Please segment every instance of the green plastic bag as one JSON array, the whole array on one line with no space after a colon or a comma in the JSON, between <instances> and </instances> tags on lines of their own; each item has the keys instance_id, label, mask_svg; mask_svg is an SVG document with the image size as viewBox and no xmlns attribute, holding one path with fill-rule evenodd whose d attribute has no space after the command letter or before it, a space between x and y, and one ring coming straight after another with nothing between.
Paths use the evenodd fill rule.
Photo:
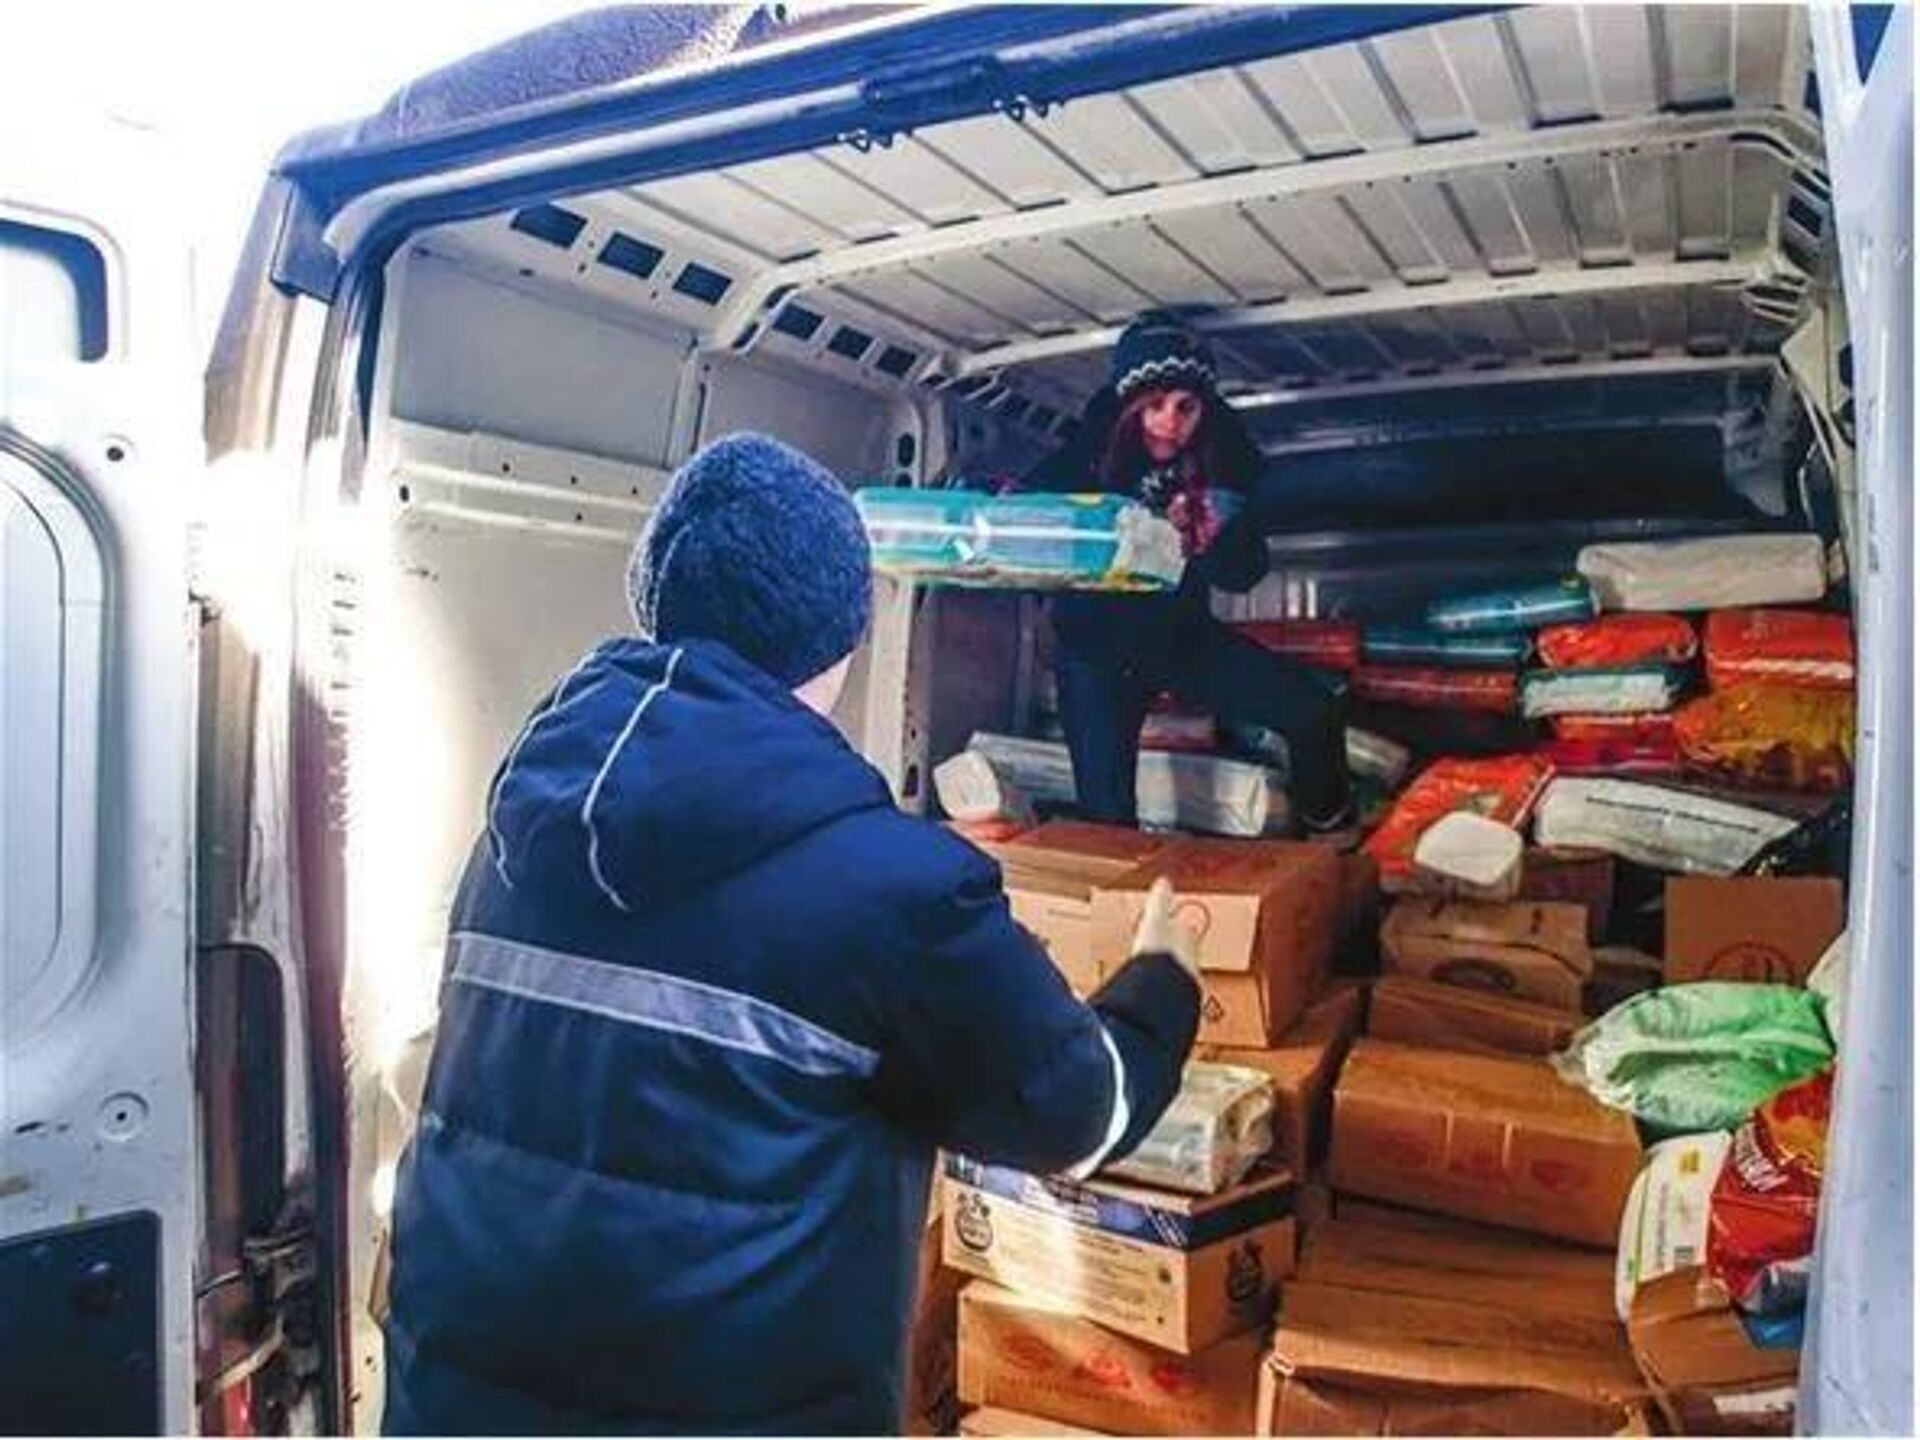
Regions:
<instances>
[{"instance_id":1,"label":"green plastic bag","mask_svg":"<svg viewBox=\"0 0 1920 1440\"><path fill-rule=\"evenodd\" d=\"M1583 1087L1604 1104L1629 1112L1655 1133L1669 1135L1733 1128L1778 1091L1819 1071L1835 1056L1817 995L1794 986L1707 982L1669 987L1636 995L1581 1030L1553 1063L1562 1077Z\"/></svg>"}]
</instances>

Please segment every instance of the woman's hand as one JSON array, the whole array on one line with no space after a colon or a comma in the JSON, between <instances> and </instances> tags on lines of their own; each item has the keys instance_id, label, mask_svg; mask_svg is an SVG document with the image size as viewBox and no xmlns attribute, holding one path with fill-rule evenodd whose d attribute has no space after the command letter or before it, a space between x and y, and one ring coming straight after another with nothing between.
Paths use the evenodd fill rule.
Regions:
<instances>
[{"instance_id":1,"label":"woman's hand","mask_svg":"<svg viewBox=\"0 0 1920 1440\"><path fill-rule=\"evenodd\" d=\"M1170 954L1191 974L1198 978L1198 960L1193 938L1174 918L1176 895L1169 880L1163 876L1155 881L1148 893L1143 913L1134 937L1132 955L1157 953Z\"/></svg>"},{"instance_id":2,"label":"woman's hand","mask_svg":"<svg viewBox=\"0 0 1920 1440\"><path fill-rule=\"evenodd\" d=\"M1169 503L1167 517L1181 533L1185 555L1190 559L1196 558L1211 549L1225 525L1218 508L1205 491L1181 491Z\"/></svg>"}]
</instances>

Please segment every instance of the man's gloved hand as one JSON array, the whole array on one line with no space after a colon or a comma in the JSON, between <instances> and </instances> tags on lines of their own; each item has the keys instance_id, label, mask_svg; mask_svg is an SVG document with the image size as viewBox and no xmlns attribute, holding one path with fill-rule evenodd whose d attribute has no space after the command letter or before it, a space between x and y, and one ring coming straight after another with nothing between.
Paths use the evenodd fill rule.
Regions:
<instances>
[{"instance_id":1,"label":"man's gloved hand","mask_svg":"<svg viewBox=\"0 0 1920 1440\"><path fill-rule=\"evenodd\" d=\"M1163 877L1156 880L1149 891L1132 946L1132 954L1164 953L1172 955L1188 972L1198 978L1198 966L1196 946L1190 933L1174 919L1176 896L1170 881Z\"/></svg>"}]
</instances>

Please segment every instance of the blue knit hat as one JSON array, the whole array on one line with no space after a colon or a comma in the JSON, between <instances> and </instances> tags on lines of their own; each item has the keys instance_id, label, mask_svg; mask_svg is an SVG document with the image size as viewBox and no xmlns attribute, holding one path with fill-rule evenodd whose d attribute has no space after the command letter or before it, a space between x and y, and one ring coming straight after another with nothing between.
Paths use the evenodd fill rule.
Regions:
<instances>
[{"instance_id":1,"label":"blue knit hat","mask_svg":"<svg viewBox=\"0 0 1920 1440\"><path fill-rule=\"evenodd\" d=\"M1148 310L1129 323L1116 342L1111 365L1111 385L1116 396L1122 403L1149 386L1191 389L1204 396L1214 396L1217 371L1212 351L1205 341L1177 316L1165 310Z\"/></svg>"},{"instance_id":2,"label":"blue knit hat","mask_svg":"<svg viewBox=\"0 0 1920 1440\"><path fill-rule=\"evenodd\" d=\"M870 549L863 525L847 492L830 472L801 452L761 434L733 434L706 447L680 468L633 552L627 579L632 610L641 633L662 642L692 639L717 640L791 689L808 681L851 653L865 637L871 614Z\"/></svg>"}]
</instances>

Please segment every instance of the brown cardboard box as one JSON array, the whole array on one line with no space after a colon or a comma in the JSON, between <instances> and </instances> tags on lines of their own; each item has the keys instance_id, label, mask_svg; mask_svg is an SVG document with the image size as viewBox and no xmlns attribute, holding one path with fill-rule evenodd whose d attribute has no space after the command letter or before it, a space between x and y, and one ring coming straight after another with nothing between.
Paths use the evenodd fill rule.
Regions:
<instances>
[{"instance_id":1,"label":"brown cardboard box","mask_svg":"<svg viewBox=\"0 0 1920 1440\"><path fill-rule=\"evenodd\" d=\"M1632 1121L1558 1078L1542 1060L1473 1055L1364 1039L1355 1044L1336 1086L1329 1182L1337 1190L1611 1249L1642 1154Z\"/></svg>"},{"instance_id":2,"label":"brown cardboard box","mask_svg":"<svg viewBox=\"0 0 1920 1440\"><path fill-rule=\"evenodd\" d=\"M1099 1435L1103 1433L997 1407L983 1407L963 1415L958 1428L960 1436L994 1437L1039 1437Z\"/></svg>"},{"instance_id":3,"label":"brown cardboard box","mask_svg":"<svg viewBox=\"0 0 1920 1440\"><path fill-rule=\"evenodd\" d=\"M1217 1196L1197 1197L1102 1181L1075 1185L950 1156L947 1162L945 1261L955 1269L1058 1304L1087 1320L1186 1355L1266 1323L1277 1283L1292 1271L1295 1241L1294 1178L1285 1171L1264 1170Z\"/></svg>"},{"instance_id":4,"label":"brown cardboard box","mask_svg":"<svg viewBox=\"0 0 1920 1440\"><path fill-rule=\"evenodd\" d=\"M1634 1296L1628 1329L1634 1356L1676 1434L1793 1434L1799 1351L1758 1348L1748 1338L1724 1290L1699 1267L1666 1274L1640 1286Z\"/></svg>"},{"instance_id":5,"label":"brown cardboard box","mask_svg":"<svg viewBox=\"0 0 1920 1440\"><path fill-rule=\"evenodd\" d=\"M1612 1267L1609 1257L1475 1227L1340 1219L1318 1226L1307 1236L1296 1279L1284 1286L1281 1320L1261 1382L1260 1421L1262 1434L1609 1434L1631 1425L1644 1390L1613 1308Z\"/></svg>"},{"instance_id":6,"label":"brown cardboard box","mask_svg":"<svg viewBox=\"0 0 1920 1440\"><path fill-rule=\"evenodd\" d=\"M1802 984L1845 924L1843 888L1839 880L1819 877L1675 877L1666 882L1665 978L1669 984L1708 980Z\"/></svg>"},{"instance_id":7,"label":"brown cardboard box","mask_svg":"<svg viewBox=\"0 0 1920 1440\"><path fill-rule=\"evenodd\" d=\"M966 1278L942 1264L941 1186L934 1184L917 1267L915 1306L908 1331L908 1374L901 1434L912 1436L936 1436L950 1433L958 1417L957 1356L958 1299Z\"/></svg>"},{"instance_id":8,"label":"brown cardboard box","mask_svg":"<svg viewBox=\"0 0 1920 1440\"><path fill-rule=\"evenodd\" d=\"M1475 1053L1544 1056L1564 1048L1577 1026L1578 1018L1553 1007L1395 975L1376 981L1369 1005L1368 1034L1374 1038L1405 1044Z\"/></svg>"},{"instance_id":9,"label":"brown cardboard box","mask_svg":"<svg viewBox=\"0 0 1920 1440\"><path fill-rule=\"evenodd\" d=\"M1576 1015L1581 1007L1582 989L1592 970L1585 913L1579 906L1547 902L1482 903L1406 897L1394 904L1382 928L1381 941L1386 971L1552 1005Z\"/></svg>"},{"instance_id":10,"label":"brown cardboard box","mask_svg":"<svg viewBox=\"0 0 1920 1440\"><path fill-rule=\"evenodd\" d=\"M1663 982L1663 965L1660 959L1629 946L1604 945L1593 949L1593 973L1583 992L1583 1011L1588 1016L1597 1018L1636 995L1659 987Z\"/></svg>"},{"instance_id":11,"label":"brown cardboard box","mask_svg":"<svg viewBox=\"0 0 1920 1440\"><path fill-rule=\"evenodd\" d=\"M1272 1077L1274 1086L1274 1159L1301 1174L1319 1161L1330 1116L1332 1089L1339 1065L1360 1026L1363 991L1352 981L1336 981L1321 998L1312 1004L1275 1047L1261 1049L1241 1049L1210 1045L1197 1046L1194 1058L1254 1068Z\"/></svg>"},{"instance_id":12,"label":"brown cardboard box","mask_svg":"<svg viewBox=\"0 0 1920 1440\"><path fill-rule=\"evenodd\" d=\"M1378 942L1382 897L1379 865L1375 858L1364 851L1353 851L1340 855L1341 893L1336 924L1336 948L1333 966L1336 973L1368 977L1377 972L1379 956Z\"/></svg>"},{"instance_id":13,"label":"brown cardboard box","mask_svg":"<svg viewBox=\"0 0 1920 1440\"><path fill-rule=\"evenodd\" d=\"M1096 890L1093 901L1094 956L1097 963L1113 967L1126 957L1151 884L1165 875L1178 895L1175 916L1195 937L1204 990L1200 1039L1206 1043L1259 1049L1277 1042L1325 985L1332 953L1340 884L1339 858L1324 845L1271 841L1184 840L1171 845L1124 875Z\"/></svg>"},{"instance_id":14,"label":"brown cardboard box","mask_svg":"<svg viewBox=\"0 0 1920 1440\"><path fill-rule=\"evenodd\" d=\"M1587 913L1587 934L1590 945L1603 944L1608 935L1613 906L1615 879L1615 860L1608 852L1577 847L1529 847L1523 853L1519 900L1580 904Z\"/></svg>"},{"instance_id":15,"label":"brown cardboard box","mask_svg":"<svg viewBox=\"0 0 1920 1440\"><path fill-rule=\"evenodd\" d=\"M1167 840L1133 829L1071 822L1049 822L1007 843L981 846L1001 864L1003 883L1014 918L1038 938L1075 993L1085 999L1106 980L1110 968L1096 963L1092 942L1091 911L1093 892L1099 884L1118 878L1166 846Z\"/></svg>"},{"instance_id":16,"label":"brown cardboard box","mask_svg":"<svg viewBox=\"0 0 1920 1440\"><path fill-rule=\"evenodd\" d=\"M1017 1410L1100 1431L1126 1435L1245 1435L1252 1430L1257 1376L1265 1342L1258 1332L1235 1336L1190 1357L1172 1355L1148 1343L1104 1329L1058 1305L976 1281L962 1293L960 1308L960 1397L968 1404Z\"/></svg>"}]
</instances>

